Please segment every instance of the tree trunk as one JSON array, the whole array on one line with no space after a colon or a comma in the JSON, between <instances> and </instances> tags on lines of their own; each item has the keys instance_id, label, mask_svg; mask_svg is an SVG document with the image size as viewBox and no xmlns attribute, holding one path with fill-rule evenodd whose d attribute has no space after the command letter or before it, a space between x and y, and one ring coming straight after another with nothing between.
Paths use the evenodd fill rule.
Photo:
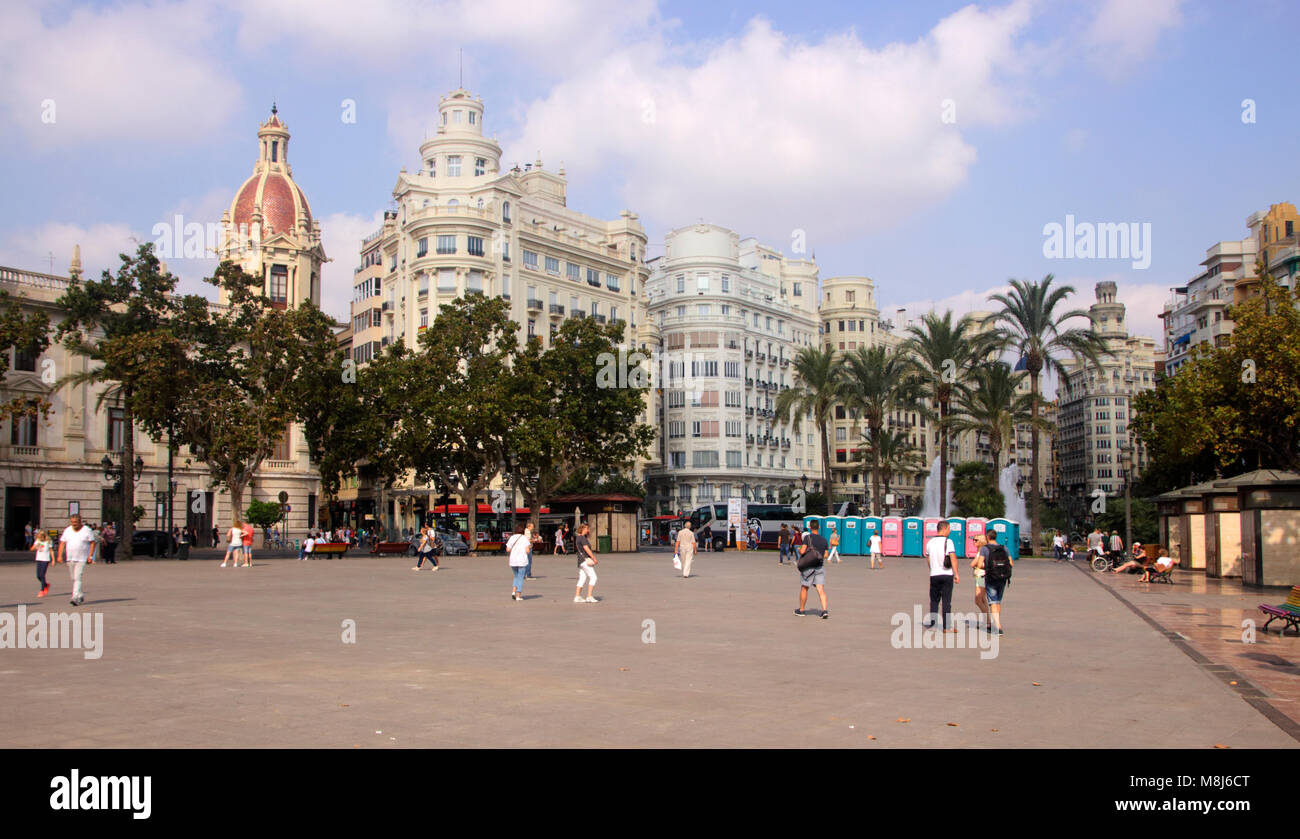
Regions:
<instances>
[{"instance_id":1,"label":"tree trunk","mask_svg":"<svg viewBox=\"0 0 1300 839\"><path fill-rule=\"evenodd\" d=\"M882 500L880 492L881 486L879 440L882 429L878 426L871 429L872 449L872 500L871 511L873 515L880 515Z\"/></svg>"},{"instance_id":2,"label":"tree trunk","mask_svg":"<svg viewBox=\"0 0 1300 839\"><path fill-rule=\"evenodd\" d=\"M947 400L939 400L939 425L941 450L940 455L940 518L946 518L948 514L947 505L947 484L948 458L949 454L948 447Z\"/></svg>"},{"instance_id":3,"label":"tree trunk","mask_svg":"<svg viewBox=\"0 0 1300 839\"><path fill-rule=\"evenodd\" d=\"M1038 373L1030 369L1031 389L1031 414L1033 422L1031 424L1031 464L1030 473L1031 477L1030 498L1028 513L1030 520L1030 533L1031 545L1035 551L1039 543L1039 478L1038 474L1039 458L1039 430L1036 423L1038 416L1039 390Z\"/></svg>"},{"instance_id":4,"label":"tree trunk","mask_svg":"<svg viewBox=\"0 0 1300 839\"><path fill-rule=\"evenodd\" d=\"M123 551L127 559L133 559L132 549L134 529L134 511L135 485L134 460L135 456L134 437L134 412L129 408L129 391L123 401L124 410L123 417L124 434L123 441L121 492L122 518L118 539L119 550Z\"/></svg>"},{"instance_id":5,"label":"tree trunk","mask_svg":"<svg viewBox=\"0 0 1300 839\"><path fill-rule=\"evenodd\" d=\"M823 454L823 490L826 496L827 510L826 515L833 516L833 486L831 478L830 443L825 421L820 426Z\"/></svg>"},{"instance_id":6,"label":"tree trunk","mask_svg":"<svg viewBox=\"0 0 1300 839\"><path fill-rule=\"evenodd\" d=\"M231 511L232 521L242 521L244 514L242 510L242 502L244 489L247 483L246 479L233 478L228 481L228 485L231 501Z\"/></svg>"}]
</instances>

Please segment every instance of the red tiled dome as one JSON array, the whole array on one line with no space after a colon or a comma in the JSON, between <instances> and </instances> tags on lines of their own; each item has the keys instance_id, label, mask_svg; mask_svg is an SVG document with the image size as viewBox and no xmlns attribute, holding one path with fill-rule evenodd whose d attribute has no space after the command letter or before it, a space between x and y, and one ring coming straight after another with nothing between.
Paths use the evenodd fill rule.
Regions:
<instances>
[{"instance_id":1,"label":"red tiled dome","mask_svg":"<svg viewBox=\"0 0 1300 839\"><path fill-rule=\"evenodd\" d=\"M300 188L284 175L276 172L262 172L254 175L245 181L235 196L231 212L232 223L237 229L242 225L247 225L251 230L253 209L256 204L261 203L263 218L263 236L269 231L296 233L299 208L305 213L309 227L313 221L310 208Z\"/></svg>"}]
</instances>

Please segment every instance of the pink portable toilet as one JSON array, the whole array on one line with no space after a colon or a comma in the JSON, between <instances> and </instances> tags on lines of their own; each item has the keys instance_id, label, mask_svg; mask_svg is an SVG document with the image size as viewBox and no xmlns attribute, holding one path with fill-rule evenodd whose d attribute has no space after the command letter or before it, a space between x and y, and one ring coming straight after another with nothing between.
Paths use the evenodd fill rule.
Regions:
<instances>
[{"instance_id":1,"label":"pink portable toilet","mask_svg":"<svg viewBox=\"0 0 1300 839\"><path fill-rule=\"evenodd\" d=\"M898 517L884 517L882 521L881 535L883 555L896 557L901 556L903 551L903 536L902 519Z\"/></svg>"},{"instance_id":2,"label":"pink portable toilet","mask_svg":"<svg viewBox=\"0 0 1300 839\"><path fill-rule=\"evenodd\" d=\"M924 546L929 544L930 539L938 535L938 523L945 519L937 518L925 518L923 521L923 536L922 543L924 552Z\"/></svg>"},{"instance_id":3,"label":"pink portable toilet","mask_svg":"<svg viewBox=\"0 0 1300 839\"><path fill-rule=\"evenodd\" d=\"M978 550L976 543L977 539L983 536L986 529L987 520L982 518L968 518L966 521L966 542L965 557L974 557Z\"/></svg>"}]
</instances>

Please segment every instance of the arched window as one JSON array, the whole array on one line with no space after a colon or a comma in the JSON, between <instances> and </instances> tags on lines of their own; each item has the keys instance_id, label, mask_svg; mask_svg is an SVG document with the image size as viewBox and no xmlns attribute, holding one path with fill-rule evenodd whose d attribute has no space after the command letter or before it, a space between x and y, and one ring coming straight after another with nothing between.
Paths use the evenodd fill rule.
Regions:
<instances>
[{"instance_id":1,"label":"arched window","mask_svg":"<svg viewBox=\"0 0 1300 839\"><path fill-rule=\"evenodd\" d=\"M504 202L502 206L502 220L505 222L510 222L511 219L510 214L510 202Z\"/></svg>"},{"instance_id":2,"label":"arched window","mask_svg":"<svg viewBox=\"0 0 1300 839\"><path fill-rule=\"evenodd\" d=\"M449 200L447 205L449 209L454 209L458 208L459 204L458 199L453 198Z\"/></svg>"}]
</instances>

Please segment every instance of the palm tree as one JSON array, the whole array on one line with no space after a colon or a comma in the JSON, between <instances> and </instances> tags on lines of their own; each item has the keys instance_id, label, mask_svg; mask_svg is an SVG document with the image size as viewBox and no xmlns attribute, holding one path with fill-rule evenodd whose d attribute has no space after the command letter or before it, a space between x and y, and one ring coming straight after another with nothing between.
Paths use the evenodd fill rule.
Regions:
<instances>
[{"instance_id":1,"label":"palm tree","mask_svg":"<svg viewBox=\"0 0 1300 839\"><path fill-rule=\"evenodd\" d=\"M912 368L907 355L896 348L878 346L860 347L844 356L842 360L841 402L851 410L856 411L867 430L864 439L870 442L880 440L887 415L895 410L916 408L919 392L916 379L910 375ZM883 450L883 446L870 445L870 469L872 484L872 513L878 515L881 497L881 465L877 457Z\"/></svg>"},{"instance_id":2,"label":"palm tree","mask_svg":"<svg viewBox=\"0 0 1300 839\"><path fill-rule=\"evenodd\" d=\"M1009 365L1001 361L993 361L976 366L971 374L972 386L958 395L951 427L956 432L970 431L987 433L993 460L993 471L995 479L1001 469L1001 452L1013 438L1019 425L1029 425L1047 429L1052 425L1041 418L1032 417L1032 395L1017 390L1027 374L1013 371Z\"/></svg>"},{"instance_id":3,"label":"palm tree","mask_svg":"<svg viewBox=\"0 0 1300 839\"><path fill-rule=\"evenodd\" d=\"M828 422L841 391L842 375L832 352L809 346L800 350L793 360L793 386L778 395L775 406L776 415L798 433L804 415L810 415L821 436L823 486L827 503L827 516L832 514L833 495L830 470Z\"/></svg>"},{"instance_id":4,"label":"palm tree","mask_svg":"<svg viewBox=\"0 0 1300 839\"><path fill-rule=\"evenodd\" d=\"M900 473L919 472L925 469L924 459L913 445L908 435L904 432L891 429L882 429L875 436L863 435L863 449L859 452L858 459L863 462L869 462L874 466L873 479L883 484L883 496L873 484L873 514L884 512L877 507L877 499L881 503L890 490L894 476Z\"/></svg>"},{"instance_id":5,"label":"palm tree","mask_svg":"<svg viewBox=\"0 0 1300 839\"><path fill-rule=\"evenodd\" d=\"M932 313L923 316L920 325L909 326L904 349L911 354L913 367L921 382L921 387L932 408L927 412L935 419L940 438L940 515L946 517L951 403L954 397L962 388L962 382L973 363L983 357L988 343L983 337L976 335L974 322L966 315L954 324L952 311L946 311L942 317Z\"/></svg>"},{"instance_id":6,"label":"palm tree","mask_svg":"<svg viewBox=\"0 0 1300 839\"><path fill-rule=\"evenodd\" d=\"M988 300L1001 304L1002 311L988 317L984 323L1001 332L1000 349L1014 349L1022 360L1031 385L1031 420L1037 420L1041 397L1040 376L1045 369L1055 373L1060 382L1067 376L1063 360L1067 355L1077 363L1085 361L1099 366L1101 355L1111 355L1103 340L1089 328L1066 327L1064 323L1074 318L1089 318L1087 311L1078 308L1058 314L1058 307L1063 308L1063 301L1076 290L1070 285L1059 285L1053 288L1054 276L1048 273L1039 283L1012 279L1010 294L991 294ZM1039 545L1039 428L1031 423L1031 465L1029 513L1031 522L1031 544Z\"/></svg>"}]
</instances>

